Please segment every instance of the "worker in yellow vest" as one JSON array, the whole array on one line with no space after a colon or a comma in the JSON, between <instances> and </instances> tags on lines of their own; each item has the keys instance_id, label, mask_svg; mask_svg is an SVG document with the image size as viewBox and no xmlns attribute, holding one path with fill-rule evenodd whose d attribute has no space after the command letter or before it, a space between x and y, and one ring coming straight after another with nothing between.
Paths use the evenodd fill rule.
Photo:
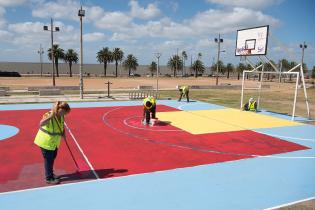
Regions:
<instances>
[{"instance_id":1,"label":"worker in yellow vest","mask_svg":"<svg viewBox=\"0 0 315 210\"><path fill-rule=\"evenodd\" d=\"M179 97L178 101L181 101L182 97L185 96L186 96L187 102L189 102L189 87L187 86L181 86L180 88L179 86L180 95L180 99Z\"/></svg>"},{"instance_id":2,"label":"worker in yellow vest","mask_svg":"<svg viewBox=\"0 0 315 210\"><path fill-rule=\"evenodd\" d=\"M63 102L57 101L54 105L51 111L44 114L42 119L40 122L40 127L34 141L34 143L40 147L44 160L45 173L46 179L46 184L58 184L60 181L58 177L54 175L53 169L55 160L57 155L58 147L59 149L61 137L65 135L64 128L64 116L70 112L70 107L67 102Z\"/></svg>"},{"instance_id":3,"label":"worker in yellow vest","mask_svg":"<svg viewBox=\"0 0 315 210\"><path fill-rule=\"evenodd\" d=\"M143 100L143 107L144 105L143 112L143 120L142 118L143 124L148 125L150 124L151 114L153 119L156 119L156 99L154 97L150 96Z\"/></svg>"},{"instance_id":4,"label":"worker in yellow vest","mask_svg":"<svg viewBox=\"0 0 315 210\"><path fill-rule=\"evenodd\" d=\"M247 102L244 106L244 110L247 111L253 111L257 112L257 102L252 98L250 98L248 102L248 104Z\"/></svg>"}]
</instances>

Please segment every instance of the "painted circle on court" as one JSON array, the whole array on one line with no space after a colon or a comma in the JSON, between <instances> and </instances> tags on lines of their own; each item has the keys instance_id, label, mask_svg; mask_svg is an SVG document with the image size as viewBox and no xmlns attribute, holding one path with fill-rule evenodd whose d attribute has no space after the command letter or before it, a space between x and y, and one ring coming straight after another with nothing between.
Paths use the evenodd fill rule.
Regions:
<instances>
[{"instance_id":1,"label":"painted circle on court","mask_svg":"<svg viewBox=\"0 0 315 210\"><path fill-rule=\"evenodd\" d=\"M8 125L0 125L0 141L3 140L4 140L11 137L15 135L19 132L19 129L16 127Z\"/></svg>"}]
</instances>

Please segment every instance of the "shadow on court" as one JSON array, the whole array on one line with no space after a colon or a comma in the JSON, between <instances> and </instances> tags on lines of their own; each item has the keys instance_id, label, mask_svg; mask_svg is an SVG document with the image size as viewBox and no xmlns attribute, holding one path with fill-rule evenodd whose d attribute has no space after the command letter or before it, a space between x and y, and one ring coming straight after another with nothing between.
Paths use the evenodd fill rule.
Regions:
<instances>
[{"instance_id":1,"label":"shadow on court","mask_svg":"<svg viewBox=\"0 0 315 210\"><path fill-rule=\"evenodd\" d=\"M85 170L87 171L73 172L75 173L64 174L59 176L61 182L74 181L80 181L84 180L95 179L95 176L92 170ZM117 169L111 168L109 169L103 169L95 170L96 174L101 178L108 178L112 177L116 174L121 173L125 173L129 171L126 169Z\"/></svg>"}]
</instances>

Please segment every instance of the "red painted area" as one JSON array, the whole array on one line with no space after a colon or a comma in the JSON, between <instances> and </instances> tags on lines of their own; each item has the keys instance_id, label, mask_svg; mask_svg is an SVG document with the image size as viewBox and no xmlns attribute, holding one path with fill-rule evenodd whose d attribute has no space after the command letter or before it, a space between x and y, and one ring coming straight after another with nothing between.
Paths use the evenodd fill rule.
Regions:
<instances>
[{"instance_id":1,"label":"red painted area","mask_svg":"<svg viewBox=\"0 0 315 210\"><path fill-rule=\"evenodd\" d=\"M71 113L67 116L66 121L72 132L99 176L102 178L113 177L172 169L254 157L252 155L268 155L299 150L309 149L303 146L251 131L241 131L211 134L193 135L172 126L165 121L153 127L141 125L142 113L142 107L138 106L126 107L80 108L74 108ZM0 142L0 165L0 192L37 187L45 185L44 179L43 162L39 148L33 142L42 114L47 110L32 110L28 111L1 111L0 124L12 125L17 127L21 130L17 135ZM63 142L58 154L56 165L56 173L65 175L63 182L79 181L94 178L86 163L74 143L72 137L68 134L68 141L81 169L81 175L75 174L75 167L64 143ZM177 109L160 105L157 111L173 111Z\"/></svg>"}]
</instances>

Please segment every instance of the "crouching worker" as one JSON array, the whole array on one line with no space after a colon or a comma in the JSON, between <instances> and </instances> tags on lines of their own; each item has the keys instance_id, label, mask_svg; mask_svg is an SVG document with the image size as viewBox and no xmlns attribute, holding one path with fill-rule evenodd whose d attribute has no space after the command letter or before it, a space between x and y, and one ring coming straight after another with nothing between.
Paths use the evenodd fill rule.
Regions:
<instances>
[{"instance_id":1,"label":"crouching worker","mask_svg":"<svg viewBox=\"0 0 315 210\"><path fill-rule=\"evenodd\" d=\"M152 112L152 118L155 119L156 119L156 101L154 97L150 96L143 100L144 109L143 110L143 120L142 118L143 124L148 125L150 124L151 114Z\"/></svg>"},{"instance_id":2,"label":"crouching worker","mask_svg":"<svg viewBox=\"0 0 315 210\"><path fill-rule=\"evenodd\" d=\"M250 98L248 104L247 102L244 106L244 110L247 111L253 111L257 112L257 102L252 98Z\"/></svg>"},{"instance_id":3,"label":"crouching worker","mask_svg":"<svg viewBox=\"0 0 315 210\"><path fill-rule=\"evenodd\" d=\"M181 86L180 88L179 86L180 96L178 100L179 101L181 101L182 97L185 96L186 96L187 102L189 102L189 87L187 86Z\"/></svg>"},{"instance_id":4,"label":"crouching worker","mask_svg":"<svg viewBox=\"0 0 315 210\"><path fill-rule=\"evenodd\" d=\"M59 178L55 175L53 170L54 164L60 144L61 137L65 135L64 128L64 116L70 112L70 106L66 102L62 102L58 101L53 106L52 110L44 114L42 119L40 122L40 127L34 141L34 143L40 147L44 160L44 164L46 180L46 184L57 184L60 182Z\"/></svg>"}]
</instances>

